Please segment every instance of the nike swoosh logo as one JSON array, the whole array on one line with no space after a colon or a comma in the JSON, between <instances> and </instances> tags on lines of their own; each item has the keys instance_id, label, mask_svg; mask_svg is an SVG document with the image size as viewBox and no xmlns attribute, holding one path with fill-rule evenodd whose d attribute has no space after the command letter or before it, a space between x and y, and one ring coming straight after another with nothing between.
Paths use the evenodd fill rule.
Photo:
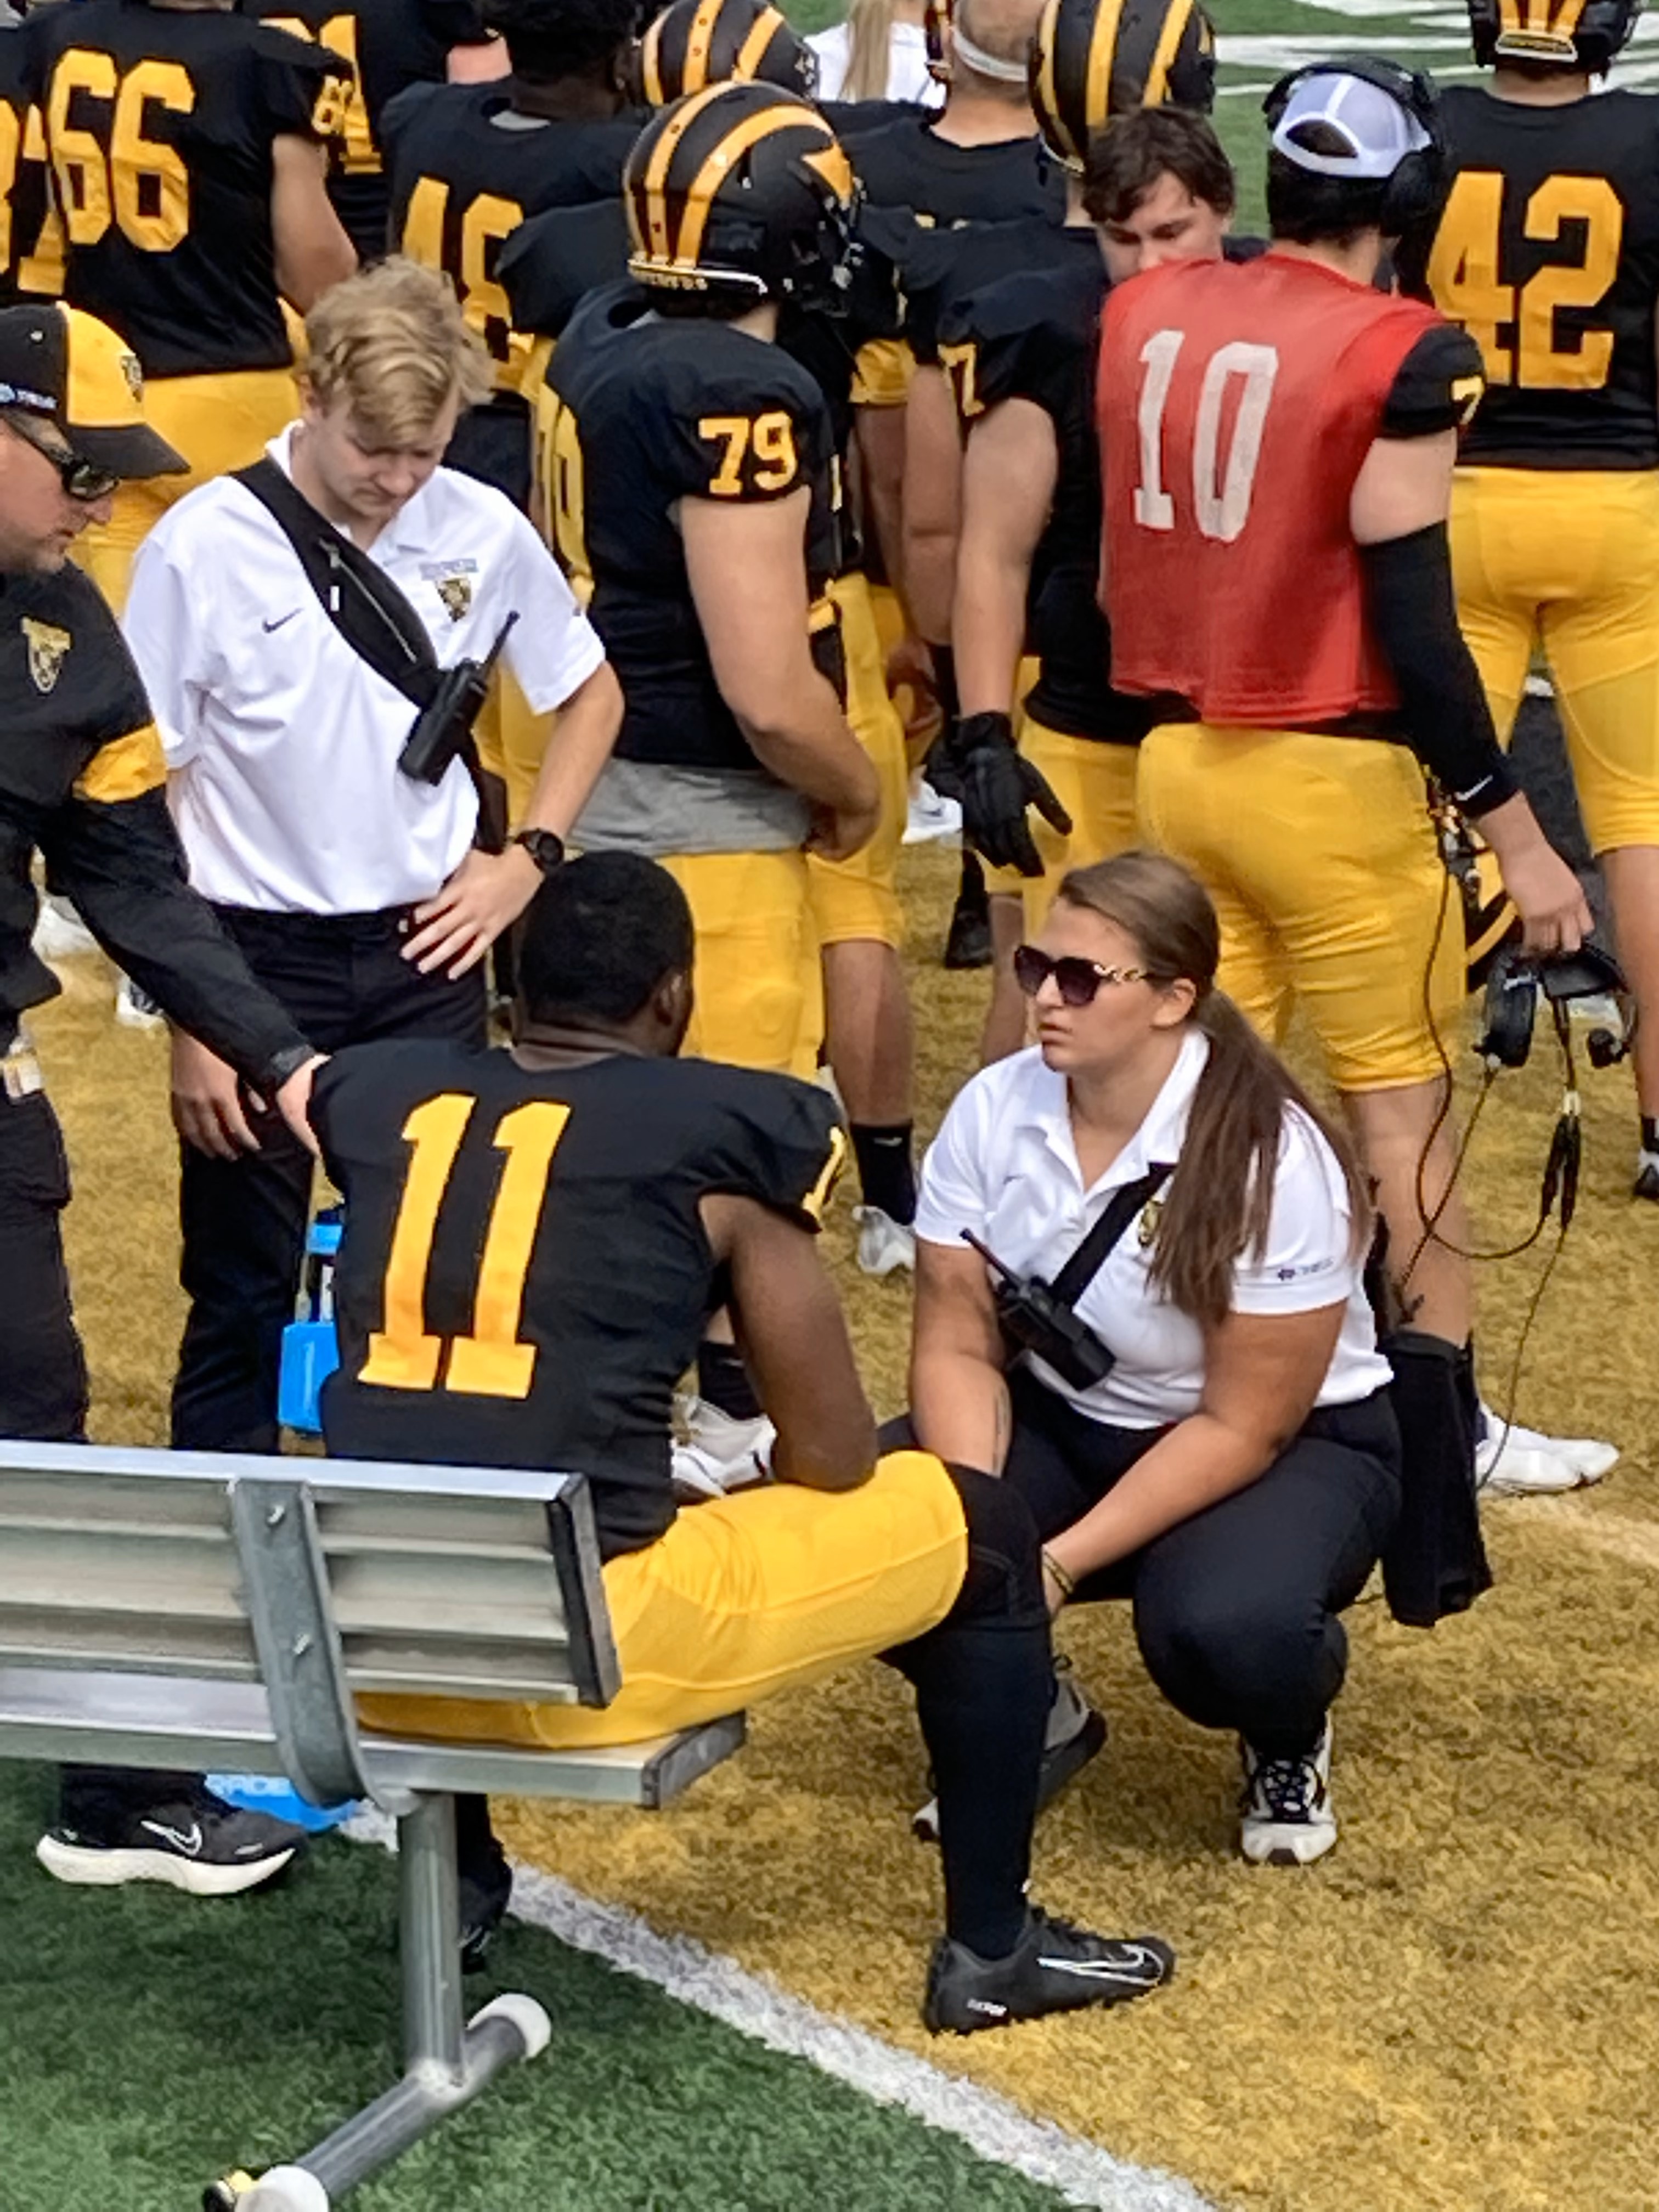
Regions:
<instances>
[{"instance_id":1,"label":"nike swoosh logo","mask_svg":"<svg viewBox=\"0 0 1659 2212\"><path fill-rule=\"evenodd\" d=\"M280 629L296 617L300 610L296 608L274 620L265 619L263 623L263 628L266 634L270 634Z\"/></svg>"},{"instance_id":2,"label":"nike swoosh logo","mask_svg":"<svg viewBox=\"0 0 1659 2212\"><path fill-rule=\"evenodd\" d=\"M138 1825L161 1838L171 1843L184 1855L192 1857L198 1856L203 1847L204 1838L199 1824L192 1823L189 1829L182 1831L158 1822L144 1820Z\"/></svg>"},{"instance_id":3,"label":"nike swoosh logo","mask_svg":"<svg viewBox=\"0 0 1659 2212\"><path fill-rule=\"evenodd\" d=\"M1150 1967L1161 1973L1162 1963L1154 1954L1138 1948L1132 1956L1119 1961L1082 1961L1039 1955L1038 1964L1047 1970L1071 1974L1085 1979L1114 1981L1138 1979L1137 1971Z\"/></svg>"}]
</instances>

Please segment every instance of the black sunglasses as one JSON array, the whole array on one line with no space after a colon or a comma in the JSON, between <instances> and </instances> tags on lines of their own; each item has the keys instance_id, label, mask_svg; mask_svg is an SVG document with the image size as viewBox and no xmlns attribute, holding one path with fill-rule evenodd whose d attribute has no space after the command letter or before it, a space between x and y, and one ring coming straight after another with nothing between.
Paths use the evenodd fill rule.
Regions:
<instances>
[{"instance_id":1,"label":"black sunglasses","mask_svg":"<svg viewBox=\"0 0 1659 2212\"><path fill-rule=\"evenodd\" d=\"M67 496L80 503L93 503L114 493L122 481L119 476L64 447L48 443L22 416L9 412L3 417L8 428L22 441L55 467Z\"/></svg>"},{"instance_id":2,"label":"black sunglasses","mask_svg":"<svg viewBox=\"0 0 1659 2212\"><path fill-rule=\"evenodd\" d=\"M1092 1003L1102 986L1124 984L1148 979L1149 971L1142 968L1110 968L1079 956L1052 957L1029 943L1017 948L1012 963L1015 978L1023 994L1034 999L1052 975L1063 1003L1079 1009Z\"/></svg>"}]
</instances>

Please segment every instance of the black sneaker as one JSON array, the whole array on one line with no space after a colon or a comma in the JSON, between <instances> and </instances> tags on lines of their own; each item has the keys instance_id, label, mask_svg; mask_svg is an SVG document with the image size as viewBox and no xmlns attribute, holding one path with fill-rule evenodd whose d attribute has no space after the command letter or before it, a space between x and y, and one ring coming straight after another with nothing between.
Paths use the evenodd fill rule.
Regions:
<instances>
[{"instance_id":1,"label":"black sneaker","mask_svg":"<svg viewBox=\"0 0 1659 2212\"><path fill-rule=\"evenodd\" d=\"M507 1911L513 1887L513 1872L503 1851L492 1836L490 1850L460 1868L459 1882L461 1965L465 1974L483 1971L491 1939Z\"/></svg>"},{"instance_id":2,"label":"black sneaker","mask_svg":"<svg viewBox=\"0 0 1659 2212\"><path fill-rule=\"evenodd\" d=\"M993 963L993 945L988 908L981 902L966 902L959 901L954 908L942 956L942 964L947 970L960 971L988 968Z\"/></svg>"},{"instance_id":3,"label":"black sneaker","mask_svg":"<svg viewBox=\"0 0 1659 2212\"><path fill-rule=\"evenodd\" d=\"M1638 1173L1634 1182L1632 1194L1636 1198L1659 1203L1659 1155L1644 1150L1639 1155Z\"/></svg>"},{"instance_id":4,"label":"black sneaker","mask_svg":"<svg viewBox=\"0 0 1659 2212\"><path fill-rule=\"evenodd\" d=\"M189 1798L130 1812L107 1834L95 1835L61 1825L50 1829L36 1844L36 1859L55 1878L70 1884L111 1887L142 1881L161 1881L198 1896L228 1896L254 1888L283 1872L307 1841L306 1830L264 1814L234 1808L203 1787Z\"/></svg>"},{"instance_id":5,"label":"black sneaker","mask_svg":"<svg viewBox=\"0 0 1659 2212\"><path fill-rule=\"evenodd\" d=\"M1023 1941L1008 1957L987 1961L949 1937L939 1938L933 1954L922 2010L923 2021L931 2032L966 2034L1054 2012L1125 2002L1152 1992L1173 1978L1176 1960L1172 1948L1158 1938L1106 1939L1031 1909Z\"/></svg>"},{"instance_id":6,"label":"black sneaker","mask_svg":"<svg viewBox=\"0 0 1659 2212\"><path fill-rule=\"evenodd\" d=\"M1056 1682L1040 1771L1036 1809L1040 1814L1080 1771L1097 1755L1108 1741L1109 1729L1105 1716L1090 1705L1071 1680L1070 1662L1060 1656L1055 1662ZM912 1817L912 1832L921 1840L936 1844L940 1838L937 1797L931 1797Z\"/></svg>"}]
</instances>

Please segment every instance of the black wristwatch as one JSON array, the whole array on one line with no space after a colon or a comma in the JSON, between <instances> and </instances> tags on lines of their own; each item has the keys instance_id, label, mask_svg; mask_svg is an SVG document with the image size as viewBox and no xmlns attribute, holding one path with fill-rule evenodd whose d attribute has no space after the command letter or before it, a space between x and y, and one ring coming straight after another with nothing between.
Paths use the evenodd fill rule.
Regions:
<instances>
[{"instance_id":1,"label":"black wristwatch","mask_svg":"<svg viewBox=\"0 0 1659 2212\"><path fill-rule=\"evenodd\" d=\"M563 864L566 855L565 842L558 834L546 829L529 828L517 832L511 842L521 847L528 853L544 876L550 875Z\"/></svg>"}]
</instances>

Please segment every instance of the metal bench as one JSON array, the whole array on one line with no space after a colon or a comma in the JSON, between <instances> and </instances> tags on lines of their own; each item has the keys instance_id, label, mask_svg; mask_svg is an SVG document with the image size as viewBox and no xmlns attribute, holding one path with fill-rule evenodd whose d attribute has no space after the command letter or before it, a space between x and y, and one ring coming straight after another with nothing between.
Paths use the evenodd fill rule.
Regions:
<instances>
[{"instance_id":1,"label":"metal bench","mask_svg":"<svg viewBox=\"0 0 1659 2212\"><path fill-rule=\"evenodd\" d=\"M659 1808L736 1750L744 1736L741 1714L649 1744L568 1753L394 1739L359 1729L352 1700L362 1692L605 1706L620 1686L590 1499L580 1475L0 1443L0 1758L284 1775L313 1804L368 1798L398 1821L404 2073L394 2086L289 2166L213 2185L204 2203L242 2212L323 2212L515 2062L538 2054L551 2033L545 2010L528 1995L499 1996L467 2023L462 2012L453 1796L475 1790Z\"/></svg>"}]
</instances>

